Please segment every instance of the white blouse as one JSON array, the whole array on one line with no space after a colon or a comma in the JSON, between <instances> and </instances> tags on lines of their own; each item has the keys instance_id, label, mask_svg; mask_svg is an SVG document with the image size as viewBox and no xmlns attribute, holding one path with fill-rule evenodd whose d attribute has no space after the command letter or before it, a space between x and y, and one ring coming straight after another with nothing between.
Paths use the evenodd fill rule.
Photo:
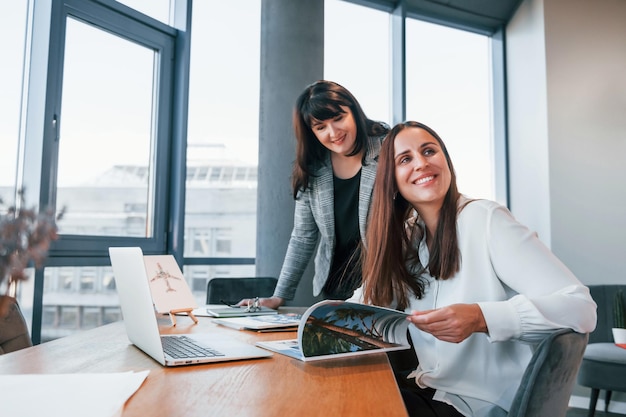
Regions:
<instances>
[{"instance_id":1,"label":"white blouse","mask_svg":"<svg viewBox=\"0 0 626 417\"><path fill-rule=\"evenodd\" d=\"M428 281L423 299L412 298L406 311L433 309L457 303L476 303L481 307L489 333L476 333L460 343L444 342L414 326L409 329L419 361L418 369L411 374L419 386L436 388L435 399L454 405L464 416L485 416L500 415L504 409L508 411L536 343L548 333L560 328L569 328L582 333L592 332L596 324L596 306L587 289L558 258L526 227L516 221L507 208L489 200L476 200L465 206L458 216L457 227L461 257L461 269L456 275L446 280L436 280L426 273L422 276ZM418 247L421 264L428 264L428 249L424 238ZM355 298L361 294L357 290Z\"/></svg>"},{"instance_id":2,"label":"white blouse","mask_svg":"<svg viewBox=\"0 0 626 417\"><path fill-rule=\"evenodd\" d=\"M508 411L534 347L546 334L560 328L569 328L582 333L592 332L596 324L596 306L587 289L556 256L538 239L537 235L515 220L507 208L489 200L475 200L464 207L457 220L457 230L461 255L461 269L455 276L446 280L436 280L426 273L428 283L422 300L413 298L406 311L433 309L457 303L477 303L483 312L489 333L476 333L459 344L444 342L410 325L410 330L420 366L413 374L418 385L437 389L435 398L455 406L465 416L497 415L500 408ZM428 264L428 249L423 238L419 245L419 255L423 264Z\"/></svg>"}]
</instances>

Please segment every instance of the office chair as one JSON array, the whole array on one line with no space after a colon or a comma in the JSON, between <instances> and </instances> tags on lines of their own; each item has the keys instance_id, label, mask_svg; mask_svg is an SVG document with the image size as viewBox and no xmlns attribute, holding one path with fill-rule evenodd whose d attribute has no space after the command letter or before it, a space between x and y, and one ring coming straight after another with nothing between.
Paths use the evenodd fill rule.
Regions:
<instances>
[{"instance_id":1,"label":"office chair","mask_svg":"<svg viewBox=\"0 0 626 417\"><path fill-rule=\"evenodd\" d=\"M207 285L206 304L220 304L224 303L231 304L236 304L242 299L246 298L263 297L271 297L277 284L277 278L271 277L231 277L226 278L213 278L208 281Z\"/></svg>"},{"instance_id":2,"label":"office chair","mask_svg":"<svg viewBox=\"0 0 626 417\"><path fill-rule=\"evenodd\" d=\"M589 285L591 295L597 305L597 325L595 330L590 334L589 341L583 357L577 380L579 385L591 388L590 402L589 406L588 417L594 416L600 390L606 390L605 403L605 412L608 412L608 408L611 397L612 391L626 392L626 350L615 345L612 337L613 317L613 306L614 296L620 289L626 294L626 285Z\"/></svg>"},{"instance_id":3,"label":"office chair","mask_svg":"<svg viewBox=\"0 0 626 417\"><path fill-rule=\"evenodd\" d=\"M578 333L570 329L563 329L554 332L541 342L534 353L527 367L512 403L508 417L565 417L576 377L589 335Z\"/></svg>"}]
</instances>

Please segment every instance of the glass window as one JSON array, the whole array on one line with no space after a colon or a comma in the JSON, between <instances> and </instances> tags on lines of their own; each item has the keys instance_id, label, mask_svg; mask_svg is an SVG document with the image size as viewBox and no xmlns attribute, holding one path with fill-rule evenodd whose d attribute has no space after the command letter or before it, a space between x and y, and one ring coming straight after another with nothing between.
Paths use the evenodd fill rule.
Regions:
<instances>
[{"instance_id":1,"label":"glass window","mask_svg":"<svg viewBox=\"0 0 626 417\"><path fill-rule=\"evenodd\" d=\"M234 168L235 170L235 181L243 181L246 179L247 169L244 167L237 167L239 168Z\"/></svg>"},{"instance_id":2,"label":"glass window","mask_svg":"<svg viewBox=\"0 0 626 417\"><path fill-rule=\"evenodd\" d=\"M19 147L23 133L22 122L22 94L25 80L24 71L27 57L28 21L32 6L31 1L27 0L0 1L0 36L3 40L0 44L0 55L2 59L0 66L0 200L4 203L0 204L0 213L5 213L7 208L15 204L15 189ZM32 329L32 319L34 284L34 271L30 268L25 271L29 277L26 281L21 282L17 294L21 309L28 327Z\"/></svg>"},{"instance_id":3,"label":"glass window","mask_svg":"<svg viewBox=\"0 0 626 417\"><path fill-rule=\"evenodd\" d=\"M96 287L96 269L92 267L82 267L80 273L80 283L79 287L81 293L91 293L95 291Z\"/></svg>"},{"instance_id":4,"label":"glass window","mask_svg":"<svg viewBox=\"0 0 626 417\"><path fill-rule=\"evenodd\" d=\"M208 167L198 167L196 171L196 177L193 179L196 179L198 181L202 181L206 180L206 179L209 169Z\"/></svg>"},{"instance_id":5,"label":"glass window","mask_svg":"<svg viewBox=\"0 0 626 417\"><path fill-rule=\"evenodd\" d=\"M46 267L44 281L46 285L43 297L43 311L41 335L42 342L51 340L104 324L120 320L119 301L114 282L112 268L108 267Z\"/></svg>"},{"instance_id":6,"label":"glass window","mask_svg":"<svg viewBox=\"0 0 626 417\"><path fill-rule=\"evenodd\" d=\"M68 267L59 269L59 274L51 279L58 282L58 286L56 289L60 292L69 293L73 293L75 289L75 273L74 268ZM51 274L51 271L48 267L45 271Z\"/></svg>"},{"instance_id":7,"label":"glass window","mask_svg":"<svg viewBox=\"0 0 626 417\"><path fill-rule=\"evenodd\" d=\"M50 249L50 263L59 266L44 268L43 299L41 308L43 326L33 328L34 342L51 340L91 327L119 319L118 302L112 271L108 267L108 246L140 246L147 252L165 252L168 225L167 212L170 172L170 143L173 139L172 118L174 51L176 31L134 12L127 16L127 8L111 2L65 0L51 3L52 18L49 42L57 48L49 57L48 72L42 75L46 82L30 82L29 97L46 97L44 109L29 105L29 119L58 120L58 133L46 127L43 137L32 134L26 137L27 146L44 148L43 161L36 161L36 152L29 153L25 159L33 167L41 166L41 196L68 209L59 224L61 236ZM48 45L41 35L32 49L48 51ZM41 13L50 12L39 2ZM34 296L30 285L24 289Z\"/></svg>"},{"instance_id":8,"label":"glass window","mask_svg":"<svg viewBox=\"0 0 626 417\"><path fill-rule=\"evenodd\" d=\"M0 36L3 40L0 44L0 56L2 56L2 63L0 67L0 175L0 198L5 204L0 206L0 212L14 204L14 189L15 185L20 127L20 110L25 53L27 22L28 0L0 1Z\"/></svg>"},{"instance_id":9,"label":"glass window","mask_svg":"<svg viewBox=\"0 0 626 417\"><path fill-rule=\"evenodd\" d=\"M460 192L474 198L484 198L495 199L495 183L491 101L492 87L490 37L407 18L406 27L406 95L407 99L406 118L422 122L434 129L445 142L455 167Z\"/></svg>"},{"instance_id":10,"label":"glass window","mask_svg":"<svg viewBox=\"0 0 626 417\"><path fill-rule=\"evenodd\" d=\"M193 237L192 242L187 242L192 244L189 252L198 256L204 257L208 257L210 253L210 235L208 230L192 230L188 231L188 235Z\"/></svg>"},{"instance_id":11,"label":"glass window","mask_svg":"<svg viewBox=\"0 0 626 417\"><path fill-rule=\"evenodd\" d=\"M341 84L353 94L361 105L368 118L391 123L390 57L390 18L389 13L339 0L325 0L324 43L324 78Z\"/></svg>"},{"instance_id":12,"label":"glass window","mask_svg":"<svg viewBox=\"0 0 626 417\"><path fill-rule=\"evenodd\" d=\"M256 253L256 176L246 177L247 169L256 173L258 161L258 136L260 49L260 23L261 1L231 0L226 2L194 2L193 7L190 70L186 194L185 215L185 257L221 257L254 258ZM249 183L233 180L233 171L237 180L253 178ZM221 230L228 230L228 239L222 239ZM222 266L228 270L237 266Z\"/></svg>"},{"instance_id":13,"label":"glass window","mask_svg":"<svg viewBox=\"0 0 626 417\"><path fill-rule=\"evenodd\" d=\"M104 235L121 232L128 236L151 237L153 232L148 220L152 218L149 185L153 143L153 95L155 56L154 51L69 17L67 21L63 84L57 188L57 206L68 208L67 215L59 224L60 234ZM133 206L132 212L126 209Z\"/></svg>"}]
</instances>

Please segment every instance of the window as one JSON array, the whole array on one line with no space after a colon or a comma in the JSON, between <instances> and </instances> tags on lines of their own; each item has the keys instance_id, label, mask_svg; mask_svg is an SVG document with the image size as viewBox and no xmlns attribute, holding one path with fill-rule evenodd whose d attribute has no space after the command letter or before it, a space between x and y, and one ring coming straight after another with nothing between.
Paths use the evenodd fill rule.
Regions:
<instances>
[{"instance_id":1,"label":"window","mask_svg":"<svg viewBox=\"0 0 626 417\"><path fill-rule=\"evenodd\" d=\"M452 159L457 174L459 191L473 198L484 198L495 199L495 177L492 129L491 97L492 91L490 37L407 18L406 27L406 109L406 117L426 124L435 130L445 142Z\"/></svg>"},{"instance_id":2,"label":"window","mask_svg":"<svg viewBox=\"0 0 626 417\"><path fill-rule=\"evenodd\" d=\"M33 310L33 338L35 342L49 340L119 318L117 294L108 262L108 246L141 246L146 253L163 253L167 251L168 197L171 187L171 142L181 143L173 132L174 48L177 33L175 29L116 3L87 0L65 0L56 2L33 2L33 16L51 22L50 30L35 24L31 47L34 65L27 69L25 126L24 185L35 197L59 208L66 206L66 214L59 224L61 238L53 243L47 267L40 278L28 281L21 299L35 299L34 305L24 304L25 317Z\"/></svg>"},{"instance_id":3,"label":"window","mask_svg":"<svg viewBox=\"0 0 626 417\"><path fill-rule=\"evenodd\" d=\"M324 78L339 83L350 91L360 103L367 117L387 123L391 123L390 58L390 18L388 13L340 0L325 0L324 43Z\"/></svg>"},{"instance_id":4,"label":"window","mask_svg":"<svg viewBox=\"0 0 626 417\"><path fill-rule=\"evenodd\" d=\"M83 235L99 236L122 231L122 236L154 238L155 156L153 152L157 149L155 122L158 112L158 79L162 77L159 63L162 59L158 50L84 22L69 14L66 19L65 44L63 60L63 74L57 186L57 207L67 207L66 219L59 223L60 233L65 234L70 231ZM125 210L129 207L145 209L131 212ZM168 132L162 135L167 140Z\"/></svg>"},{"instance_id":5,"label":"window","mask_svg":"<svg viewBox=\"0 0 626 417\"><path fill-rule=\"evenodd\" d=\"M20 122L20 111L24 65L27 28L27 20L29 0L16 0L14 1L0 3L0 37L5 40L0 43L0 53L2 57L2 64L0 68L0 132L0 199L5 203L0 206L0 211L4 211L9 206L13 205L15 196L15 186L18 155L18 147L21 129Z\"/></svg>"},{"instance_id":6,"label":"window","mask_svg":"<svg viewBox=\"0 0 626 417\"><path fill-rule=\"evenodd\" d=\"M54 98L47 101L43 110L29 104L29 119L44 120L43 135L37 135L34 129L26 137L26 146L33 148L41 146L44 158L38 162L36 153L26 153L27 167L37 166L41 173L38 186L43 200L60 207L66 207L66 214L59 224L61 238L52 246L51 255L56 257L95 254L106 258L108 246L129 244L141 246L148 251L166 251L166 211L169 182L169 143L171 139L171 102L173 83L174 29L150 21L154 26L122 14L124 7L105 7L99 2L87 0L66 0L51 3L53 22L48 43L52 50L49 56L51 70L46 74L45 93ZM31 81L31 96L35 98L42 83ZM30 169L25 184L27 189L32 189L33 175ZM33 36L36 52L42 49L43 40ZM35 7L43 9L44 5L37 3Z\"/></svg>"},{"instance_id":7,"label":"window","mask_svg":"<svg viewBox=\"0 0 626 417\"><path fill-rule=\"evenodd\" d=\"M253 260L256 253L256 174L258 158L260 46L260 24L261 2L245 0L233 0L226 2L194 2L193 6L187 150L187 172L185 218L185 258L229 258ZM222 269L233 270L238 265L222 265ZM254 267L249 264L247 276L254 273ZM205 289L201 282L195 287Z\"/></svg>"},{"instance_id":8,"label":"window","mask_svg":"<svg viewBox=\"0 0 626 417\"><path fill-rule=\"evenodd\" d=\"M2 63L0 67L0 201L0 212L5 214L7 207L15 204L15 189L19 155L24 133L22 113L23 99L23 92L26 87L27 78L23 75L28 64L24 62L29 56L29 17L32 10L32 3L28 0L15 0L8 2L0 2L0 36L3 40L0 44L0 53L2 57ZM26 271L30 277L19 286L18 298L22 312L29 328L32 328L33 295L34 291L33 279L34 273L32 269ZM32 204L32 200L26 202Z\"/></svg>"},{"instance_id":9,"label":"window","mask_svg":"<svg viewBox=\"0 0 626 417\"><path fill-rule=\"evenodd\" d=\"M91 293L95 292L97 283L96 268L90 267L82 267L80 273L80 283L79 287L81 293Z\"/></svg>"},{"instance_id":10,"label":"window","mask_svg":"<svg viewBox=\"0 0 626 417\"><path fill-rule=\"evenodd\" d=\"M46 267L45 271L41 339L43 341L52 340L75 332L111 322L120 320L119 302L111 267Z\"/></svg>"},{"instance_id":11,"label":"window","mask_svg":"<svg viewBox=\"0 0 626 417\"><path fill-rule=\"evenodd\" d=\"M495 173L491 102L492 90L490 37L408 18L406 24L406 118L426 123L438 132L446 143L455 165L460 191L476 198L495 198ZM390 25L389 13L339 0L325 0L325 37L324 78L341 83L354 94L368 117L386 122L391 124Z\"/></svg>"}]
</instances>

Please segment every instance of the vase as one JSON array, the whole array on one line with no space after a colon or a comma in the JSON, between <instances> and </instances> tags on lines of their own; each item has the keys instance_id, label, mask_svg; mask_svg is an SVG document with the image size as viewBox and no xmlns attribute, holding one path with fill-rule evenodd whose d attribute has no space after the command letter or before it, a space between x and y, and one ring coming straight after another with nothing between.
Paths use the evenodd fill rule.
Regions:
<instances>
[{"instance_id":1,"label":"vase","mask_svg":"<svg viewBox=\"0 0 626 417\"><path fill-rule=\"evenodd\" d=\"M626 349L626 328L612 328L613 336L615 344L620 347Z\"/></svg>"},{"instance_id":2,"label":"vase","mask_svg":"<svg viewBox=\"0 0 626 417\"><path fill-rule=\"evenodd\" d=\"M32 346L32 342L29 333L28 328L17 302L14 298L3 295L0 295L0 305L4 305L6 313L0 318L0 355Z\"/></svg>"}]
</instances>

